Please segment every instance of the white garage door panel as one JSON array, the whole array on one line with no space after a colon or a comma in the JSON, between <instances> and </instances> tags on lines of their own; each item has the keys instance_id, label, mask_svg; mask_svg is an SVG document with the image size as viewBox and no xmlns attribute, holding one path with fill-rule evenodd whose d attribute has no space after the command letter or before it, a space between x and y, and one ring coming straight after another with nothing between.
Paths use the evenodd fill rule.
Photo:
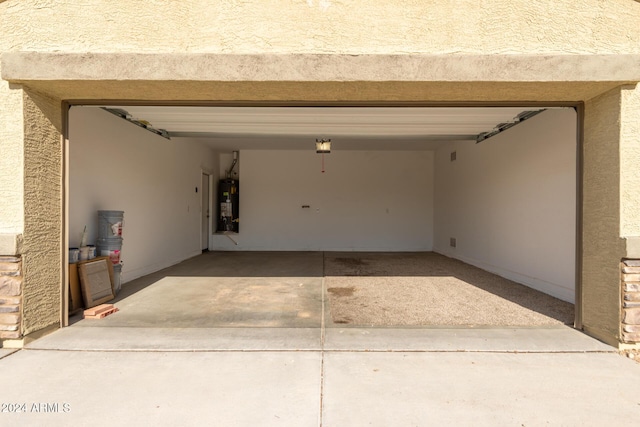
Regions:
<instances>
[{"instance_id":1,"label":"white garage door panel","mask_svg":"<svg viewBox=\"0 0 640 427\"><path fill-rule=\"evenodd\" d=\"M240 151L242 173L240 179L240 234L234 237L239 246L231 247L224 238L215 240L225 249L250 250L319 250L422 251L432 249L433 219L433 153L424 151L344 151L334 148L331 154L325 155L325 173L321 173L321 155L315 153L314 144L310 143L308 151L264 151L258 150ZM333 147L339 146L339 141L333 141Z\"/></svg>"}]
</instances>

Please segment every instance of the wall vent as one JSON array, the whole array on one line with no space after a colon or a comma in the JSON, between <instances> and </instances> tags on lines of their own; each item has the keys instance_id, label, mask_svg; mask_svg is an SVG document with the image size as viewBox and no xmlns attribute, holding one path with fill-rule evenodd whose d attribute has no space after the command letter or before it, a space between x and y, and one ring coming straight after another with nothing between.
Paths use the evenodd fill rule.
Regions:
<instances>
[{"instance_id":1,"label":"wall vent","mask_svg":"<svg viewBox=\"0 0 640 427\"><path fill-rule=\"evenodd\" d=\"M457 156L457 152L456 151L452 151L454 152L451 152L450 156L450 160L451 162L456 161Z\"/></svg>"},{"instance_id":2,"label":"wall vent","mask_svg":"<svg viewBox=\"0 0 640 427\"><path fill-rule=\"evenodd\" d=\"M456 238L450 238L450 246L455 248L456 246Z\"/></svg>"}]
</instances>

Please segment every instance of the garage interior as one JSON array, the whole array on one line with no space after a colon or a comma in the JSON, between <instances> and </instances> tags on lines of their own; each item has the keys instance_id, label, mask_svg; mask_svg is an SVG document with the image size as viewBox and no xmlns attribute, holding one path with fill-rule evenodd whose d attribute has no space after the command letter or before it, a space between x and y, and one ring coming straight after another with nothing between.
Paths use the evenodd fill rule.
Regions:
<instances>
[{"instance_id":1,"label":"garage interior","mask_svg":"<svg viewBox=\"0 0 640 427\"><path fill-rule=\"evenodd\" d=\"M214 107L106 105L71 107L69 114L69 247L79 247L85 225L88 243L97 239L97 210L124 210L122 289L115 302L121 311L100 321L100 326L239 327L312 327L320 322L332 326L529 326L573 323L576 288L576 188L577 116L572 107ZM219 230L219 182L229 177L237 181L239 197L239 232ZM331 153L316 153L317 139L331 139Z\"/></svg>"}]
</instances>

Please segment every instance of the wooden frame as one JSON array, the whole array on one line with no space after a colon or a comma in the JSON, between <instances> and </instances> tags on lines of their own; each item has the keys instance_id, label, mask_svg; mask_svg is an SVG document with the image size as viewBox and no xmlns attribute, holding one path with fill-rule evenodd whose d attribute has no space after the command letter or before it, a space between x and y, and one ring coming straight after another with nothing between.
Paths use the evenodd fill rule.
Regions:
<instances>
[{"instance_id":1,"label":"wooden frame","mask_svg":"<svg viewBox=\"0 0 640 427\"><path fill-rule=\"evenodd\" d=\"M82 295L79 276L78 275L78 267L77 263L73 263L68 265L68 278L69 290L68 290L70 302L69 303L70 305L68 309L70 315L74 314L83 309L84 305Z\"/></svg>"},{"instance_id":2,"label":"wooden frame","mask_svg":"<svg viewBox=\"0 0 640 427\"><path fill-rule=\"evenodd\" d=\"M116 296L113 287L113 267L108 257L100 257L82 263L78 263L78 272L80 279L84 303L86 308L90 308L111 300Z\"/></svg>"}]
</instances>

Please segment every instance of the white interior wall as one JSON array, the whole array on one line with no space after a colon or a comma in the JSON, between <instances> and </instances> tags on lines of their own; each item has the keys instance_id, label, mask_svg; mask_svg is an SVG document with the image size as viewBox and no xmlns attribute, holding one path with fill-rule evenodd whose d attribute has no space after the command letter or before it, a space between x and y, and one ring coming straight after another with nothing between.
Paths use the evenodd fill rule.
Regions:
<instances>
[{"instance_id":1,"label":"white interior wall","mask_svg":"<svg viewBox=\"0 0 640 427\"><path fill-rule=\"evenodd\" d=\"M427 251L433 248L433 152L419 151L340 151L335 141L331 154L325 155L325 173L321 173L321 155L315 153L312 145L309 150L286 151L248 150L240 152L241 173L239 177L240 193L240 233L232 236L238 246L225 236L216 236L213 249L230 250L316 250L363 251Z\"/></svg>"},{"instance_id":2,"label":"white interior wall","mask_svg":"<svg viewBox=\"0 0 640 427\"><path fill-rule=\"evenodd\" d=\"M70 247L79 246L82 230L87 226L88 244L94 244L97 237L97 210L124 210L123 248L122 253L123 267L122 280L128 281L179 262L201 252L201 193L194 190L200 187L202 170L219 174L215 153L203 144L182 141L176 142L162 138L98 108L72 107L69 117L70 162L69 241Z\"/></svg>"},{"instance_id":3,"label":"white interior wall","mask_svg":"<svg viewBox=\"0 0 640 427\"><path fill-rule=\"evenodd\" d=\"M527 285L569 302L574 302L575 293L576 162L576 112L571 109L546 111L502 133L479 144L472 142L459 142L443 146L436 152L435 169L435 233L434 250ZM450 162L450 153L455 150L458 160ZM450 247L450 238L456 238L456 248Z\"/></svg>"}]
</instances>

